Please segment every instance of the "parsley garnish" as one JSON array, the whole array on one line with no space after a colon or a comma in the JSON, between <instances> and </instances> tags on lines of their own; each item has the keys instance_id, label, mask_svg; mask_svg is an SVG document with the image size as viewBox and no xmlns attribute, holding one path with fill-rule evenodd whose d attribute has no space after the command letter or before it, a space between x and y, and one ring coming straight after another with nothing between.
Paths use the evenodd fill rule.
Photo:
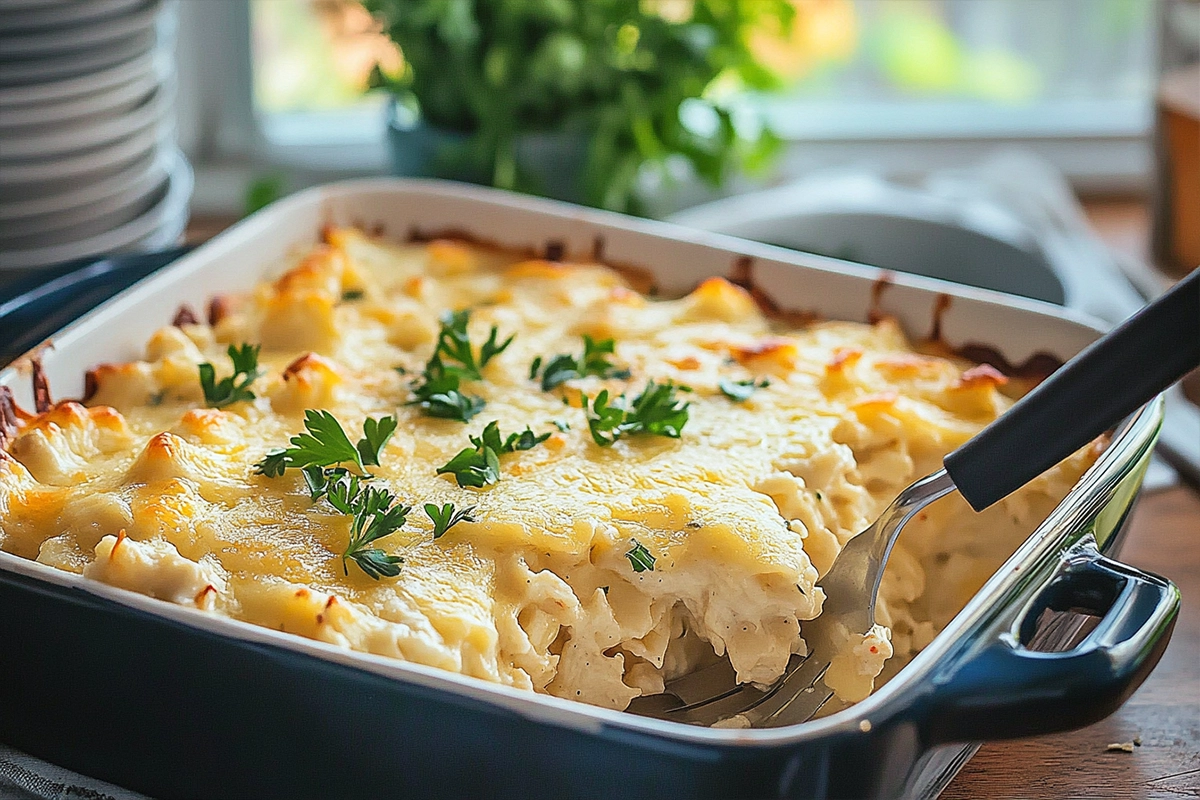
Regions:
<instances>
[{"instance_id":1,"label":"parsley garnish","mask_svg":"<svg viewBox=\"0 0 1200 800\"><path fill-rule=\"evenodd\" d=\"M311 499L315 502L325 496L331 483L349 474L349 471L342 468L325 468L315 465L308 465L300 469L310 493Z\"/></svg>"},{"instance_id":2,"label":"parsley garnish","mask_svg":"<svg viewBox=\"0 0 1200 800\"><path fill-rule=\"evenodd\" d=\"M368 545L395 532L404 525L411 507L395 503L395 496L385 489L364 485L359 476L343 473L327 485L326 500L339 512L352 517L349 542L342 556L344 573L348 575L347 559L352 559L366 574L378 581L382 577L396 577L400 570L398 564L404 562L401 557L391 555Z\"/></svg>"},{"instance_id":3,"label":"parsley garnish","mask_svg":"<svg viewBox=\"0 0 1200 800\"><path fill-rule=\"evenodd\" d=\"M324 499L338 511L352 518L349 544L342 557L344 571L348 574L347 559L354 560L371 578L396 577L403 559L367 545L393 533L404 525L411 507L395 503L395 497L389 490L365 485L370 478L365 466L378 466L384 448L396 430L397 422L393 416L364 420L364 436L354 445L339 423L329 411L308 409L305 413L305 431L290 438L291 447L270 451L256 466L256 472L271 477L281 477L288 468L300 469L313 502ZM342 464L352 464L361 474L353 473Z\"/></svg>"},{"instance_id":4,"label":"parsley garnish","mask_svg":"<svg viewBox=\"0 0 1200 800\"><path fill-rule=\"evenodd\" d=\"M664 384L657 384L651 379L640 394L628 405L623 394L611 401L607 390L601 391L592 403L590 409L587 397L581 394L581 402L593 440L600 446L610 446L618 439L626 435L644 433L679 438L689 415L688 409L690 404L679 399L675 391L690 392L690 387L676 385L670 381Z\"/></svg>"},{"instance_id":5,"label":"parsley garnish","mask_svg":"<svg viewBox=\"0 0 1200 800\"><path fill-rule=\"evenodd\" d=\"M726 379L721 379L718 384L720 391L727 397L736 402L742 402L748 399L755 390L768 387L770 383L766 377L758 380L750 379L739 381L730 381Z\"/></svg>"},{"instance_id":6,"label":"parsley garnish","mask_svg":"<svg viewBox=\"0 0 1200 800\"><path fill-rule=\"evenodd\" d=\"M461 451L448 462L437 470L438 474L448 473L453 475L459 487L472 487L479 488L496 483L499 479L500 466L497 452L488 446L481 448L467 448Z\"/></svg>"},{"instance_id":7,"label":"parsley garnish","mask_svg":"<svg viewBox=\"0 0 1200 800\"><path fill-rule=\"evenodd\" d=\"M464 310L456 312L446 312L440 319L441 324L435 356L442 355L447 362L458 362L448 367L464 379L482 380L481 370L496 356L505 350L513 342L514 336L510 336L502 343L497 343L498 330L496 326L492 326L487 340L482 347L477 361L468 337L467 328L469 320L469 311Z\"/></svg>"},{"instance_id":8,"label":"parsley garnish","mask_svg":"<svg viewBox=\"0 0 1200 800\"><path fill-rule=\"evenodd\" d=\"M255 399L255 395L250 389L251 384L264 373L258 368L258 357L260 346L243 343L240 347L230 344L227 351L233 366L234 374L217 382L215 378L215 367L209 362L198 364L199 379L204 392L206 404L210 407L221 408L242 401Z\"/></svg>"},{"instance_id":9,"label":"parsley garnish","mask_svg":"<svg viewBox=\"0 0 1200 800\"><path fill-rule=\"evenodd\" d=\"M486 425L480 436L469 436L473 448L465 448L439 469L438 474L453 474L459 486L480 488L496 483L500 476L499 455L524 450L529 450L549 438L550 433L534 434L530 428L502 437L497 422L493 421Z\"/></svg>"},{"instance_id":10,"label":"parsley garnish","mask_svg":"<svg viewBox=\"0 0 1200 800\"><path fill-rule=\"evenodd\" d=\"M352 444L338 421L329 411L308 409L305 413L306 432L297 434L290 439L291 447L269 451L256 466L256 472L271 477L281 477L287 468L330 467L340 464L352 464L362 473L367 465L378 465L382 450L395 431L397 423L394 417L387 416L377 420L369 418L364 422L364 436L356 445ZM305 478L316 497L314 486L315 474L305 470Z\"/></svg>"},{"instance_id":11,"label":"parsley garnish","mask_svg":"<svg viewBox=\"0 0 1200 800\"><path fill-rule=\"evenodd\" d=\"M464 422L468 421L481 411L485 404L481 397L464 393L461 389L462 380L482 380L481 369L510 345L514 337L510 336L502 343L497 343L498 329L493 325L488 338L481 347L477 359L468 337L469 311L448 312L442 316L437 345L420 378L413 383L414 400L410 403L419 405L428 416L458 420Z\"/></svg>"},{"instance_id":12,"label":"parsley garnish","mask_svg":"<svg viewBox=\"0 0 1200 800\"><path fill-rule=\"evenodd\" d=\"M481 411L485 404L483 398L466 394L460 390L461 376L451 368L447 368L436 353L427 364L421 378L413 383L414 400L409 403L420 406L427 416L450 419L467 422Z\"/></svg>"},{"instance_id":13,"label":"parsley garnish","mask_svg":"<svg viewBox=\"0 0 1200 800\"><path fill-rule=\"evenodd\" d=\"M440 507L432 503L426 503L423 508L433 523L433 538L438 539L459 522L472 522L476 521L471 515L476 506L468 507L457 512L453 503L447 503Z\"/></svg>"},{"instance_id":14,"label":"parsley garnish","mask_svg":"<svg viewBox=\"0 0 1200 800\"><path fill-rule=\"evenodd\" d=\"M653 571L655 566L656 558L649 550L636 540L632 540L633 544L633 548L625 554L629 560L634 571L638 573L645 571Z\"/></svg>"},{"instance_id":15,"label":"parsley garnish","mask_svg":"<svg viewBox=\"0 0 1200 800\"><path fill-rule=\"evenodd\" d=\"M628 370L617 368L606 358L615 352L615 344L612 338L597 341L583 334L584 348L583 356L579 358L566 354L555 355L543 366L543 359L539 356L533 360L530 370L530 380L536 379L541 373L541 384L543 391L549 391L571 379L592 375L604 378L627 378L631 375Z\"/></svg>"},{"instance_id":16,"label":"parsley garnish","mask_svg":"<svg viewBox=\"0 0 1200 800\"><path fill-rule=\"evenodd\" d=\"M362 466L380 466L380 458L384 447L395 431L397 426L397 421L395 417L388 415L379 419L369 418L364 420L364 436L355 446L360 456Z\"/></svg>"}]
</instances>

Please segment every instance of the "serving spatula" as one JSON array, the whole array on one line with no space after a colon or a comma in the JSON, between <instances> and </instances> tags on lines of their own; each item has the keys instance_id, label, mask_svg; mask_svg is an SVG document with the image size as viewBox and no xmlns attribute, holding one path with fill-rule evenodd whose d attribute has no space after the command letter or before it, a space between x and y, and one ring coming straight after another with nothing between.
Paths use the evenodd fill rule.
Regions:
<instances>
[{"instance_id":1,"label":"serving spatula","mask_svg":"<svg viewBox=\"0 0 1200 800\"><path fill-rule=\"evenodd\" d=\"M801 627L808 649L807 656L793 656L782 678L764 690L748 684L738 685L727 659L667 683L665 694L639 701L637 712L706 727L740 715L739 723L766 728L810 720L833 696L823 679L832 659L854 634L864 634L875 624L875 606L882 574L893 545L908 521L924 507L956 489L977 512L991 506L1093 440L1200 364L1200 269L1078 354L986 428L943 459L943 468L909 485L871 526L848 541L819 583L827 595L821 614Z\"/></svg>"}]
</instances>

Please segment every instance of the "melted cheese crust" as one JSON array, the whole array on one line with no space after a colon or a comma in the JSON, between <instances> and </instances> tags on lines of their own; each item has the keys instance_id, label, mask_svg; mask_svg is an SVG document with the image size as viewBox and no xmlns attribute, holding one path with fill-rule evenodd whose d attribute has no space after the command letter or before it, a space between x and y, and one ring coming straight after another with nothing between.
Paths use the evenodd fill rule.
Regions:
<instances>
[{"instance_id":1,"label":"melted cheese crust","mask_svg":"<svg viewBox=\"0 0 1200 800\"><path fill-rule=\"evenodd\" d=\"M217 323L162 328L149 340L143 361L97 366L88 405L66 402L25 422L0 462L0 547L9 552L151 596L351 648L618 709L714 655L728 655L741 681L771 682L803 646L802 623L819 615L824 596L817 582L848 538L868 525L897 492L1007 408L1001 375L966 363L918 353L891 319L872 325L827 321L792 330L772 325L745 291L716 278L676 301L648 300L606 266L528 260L451 240L399 246L338 229L278 278L243 297L223 298ZM893 649L902 656L919 650L1062 497L1094 457L1081 452L990 511L976 516L957 498L939 501L906 533L885 575L877 629L835 663L829 681L846 700L865 697ZM400 424L374 474L414 510L403 529L376 544L405 560L398 578L376 581L343 560L349 521L323 502L313 504L297 470L275 479L256 474L253 465L303 427L303 411L330 409L354 439L367 416L396 415ZM412 405L410 383L432 353L441 312L471 308L470 338L478 346L492 325L515 340L466 390L486 398L486 408L468 424L425 417ZM649 378L692 387L682 439L632 435L605 449L592 442L578 396L639 391ZM528 451L503 456L501 481L483 490L464 489L436 471L494 419L503 431L553 432L548 441ZM631 373L629 380L587 377L546 393L528 375L534 357L581 352L583 335L616 339L615 361ZM256 401L205 409L196 366L206 360L228 371L227 345L262 343ZM475 506L474 517L434 541L425 502ZM719 392L719 381L763 377L771 383L738 404ZM635 573L625 555L636 540L656 557L654 570Z\"/></svg>"}]
</instances>

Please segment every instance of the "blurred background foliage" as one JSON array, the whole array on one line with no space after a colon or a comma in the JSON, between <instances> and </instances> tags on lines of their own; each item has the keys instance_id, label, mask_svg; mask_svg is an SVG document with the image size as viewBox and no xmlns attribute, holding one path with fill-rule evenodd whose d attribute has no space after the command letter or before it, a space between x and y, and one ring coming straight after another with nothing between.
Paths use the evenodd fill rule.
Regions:
<instances>
[{"instance_id":1,"label":"blurred background foliage","mask_svg":"<svg viewBox=\"0 0 1200 800\"><path fill-rule=\"evenodd\" d=\"M1015 106L1108 93L1126 70L1128 31L1147 26L1153 7L1147 0L617 0L331 0L254 0L255 99L262 114L386 103L389 91L417 108L433 125L474 132L469 157L499 186L538 191L519 174L513 155L513 137L530 131L586 130L590 137L586 199L594 205L637 211L637 181L648 169L667 176L691 173L717 184L739 168L761 166L778 143L755 112L764 93L793 100L917 102L940 99Z\"/></svg>"},{"instance_id":2,"label":"blurred background foliage","mask_svg":"<svg viewBox=\"0 0 1200 800\"><path fill-rule=\"evenodd\" d=\"M734 169L759 166L776 144L768 132L724 101L742 91L775 89L781 84L774 72L763 67L749 44L753 32L785 32L791 25L793 6L785 0L362 0L404 56L399 73L376 70L373 83L391 91L431 126L471 134L462 154L473 170L500 188L540 191L535 170L522 170L518 138L531 133L583 138L582 196L592 204L623 211L639 211L635 188L641 171L665 168L669 158L683 158L702 179L717 185Z\"/></svg>"}]
</instances>

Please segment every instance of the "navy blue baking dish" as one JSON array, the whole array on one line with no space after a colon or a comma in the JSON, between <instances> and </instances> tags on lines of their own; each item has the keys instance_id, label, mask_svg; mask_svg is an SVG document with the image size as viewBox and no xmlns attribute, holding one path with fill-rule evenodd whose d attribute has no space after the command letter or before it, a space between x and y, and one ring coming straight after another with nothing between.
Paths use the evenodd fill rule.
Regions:
<instances>
[{"instance_id":1,"label":"navy blue baking dish","mask_svg":"<svg viewBox=\"0 0 1200 800\"><path fill-rule=\"evenodd\" d=\"M158 798L657 797L933 798L984 740L1051 733L1086 725L1114 711L1148 675L1168 643L1180 601L1172 583L1110 560L1135 499L1162 417L1157 401L1132 416L1069 496L925 650L866 701L824 719L768 730L714 730L686 726L499 687L450 673L361 654L173 606L0 553L0 742L65 767ZM29 327L34 303L57 303L48 292L7 302L0 317L0 343L41 338L64 321L56 318L45 330ZM431 193L507 208L520 204L485 191L368 182L367 189L426 200ZM714 237L703 246L828 271L839 268L828 261ZM1086 635L1044 635L1047 612L1089 612L1100 620ZM673 229L641 223L633 238L670 239ZM93 284L99 294L124 284L120 269ZM559 205L523 200L553 224ZM596 231L569 227L563 235L590 238ZM21 359L2 376L21 380ZM597 227L613 226L610 216L597 214ZM170 269L139 287L153 289ZM572 209L569 226L588 216ZM363 193L363 184L347 184L343 190Z\"/></svg>"}]
</instances>

